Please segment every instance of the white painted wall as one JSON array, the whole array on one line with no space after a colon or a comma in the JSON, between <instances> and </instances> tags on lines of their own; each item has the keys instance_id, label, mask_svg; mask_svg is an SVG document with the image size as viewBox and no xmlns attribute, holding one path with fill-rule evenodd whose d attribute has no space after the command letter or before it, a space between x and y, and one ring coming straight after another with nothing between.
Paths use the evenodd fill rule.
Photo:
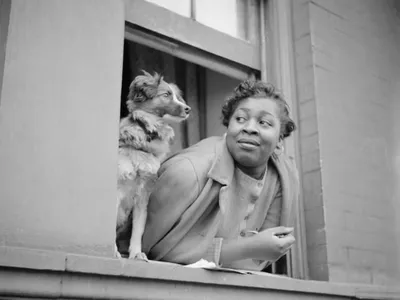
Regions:
<instances>
[{"instance_id":1,"label":"white painted wall","mask_svg":"<svg viewBox=\"0 0 400 300\"><path fill-rule=\"evenodd\" d=\"M115 209L117 148L124 28L124 5L122 0L105 1L93 0L80 1L12 0L0 111L0 245L53 249L70 252L111 255L115 231Z\"/></svg>"}]
</instances>

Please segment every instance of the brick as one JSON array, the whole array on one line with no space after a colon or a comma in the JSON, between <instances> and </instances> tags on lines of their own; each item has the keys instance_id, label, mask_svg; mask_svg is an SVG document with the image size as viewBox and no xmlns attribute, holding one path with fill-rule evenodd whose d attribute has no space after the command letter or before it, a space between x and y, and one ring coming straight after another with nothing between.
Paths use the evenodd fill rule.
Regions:
<instances>
[{"instance_id":1,"label":"brick","mask_svg":"<svg viewBox=\"0 0 400 300\"><path fill-rule=\"evenodd\" d=\"M304 137L306 137L317 133L318 131L317 119L316 116L312 116L302 120L300 120L299 128L301 136Z\"/></svg>"},{"instance_id":2,"label":"brick","mask_svg":"<svg viewBox=\"0 0 400 300\"><path fill-rule=\"evenodd\" d=\"M312 51L311 39L311 35L312 34L308 33L302 36L297 40L296 40L294 44L295 52L296 57L299 58L299 62L306 57L310 57L309 60L311 64L312 62L312 54L311 49Z\"/></svg>"},{"instance_id":3,"label":"brick","mask_svg":"<svg viewBox=\"0 0 400 300\"><path fill-rule=\"evenodd\" d=\"M320 245L313 247L311 247L307 248L307 253L308 257L312 258L313 264L321 265L322 264L327 264L328 260L327 249L327 245L323 244L324 245Z\"/></svg>"},{"instance_id":4,"label":"brick","mask_svg":"<svg viewBox=\"0 0 400 300\"><path fill-rule=\"evenodd\" d=\"M296 56L296 78L298 82L299 85L302 86L306 84L311 82L312 84L314 77L313 64L314 62L313 57L311 51L311 45L310 43L310 48L308 52L303 53Z\"/></svg>"},{"instance_id":5,"label":"brick","mask_svg":"<svg viewBox=\"0 0 400 300\"><path fill-rule=\"evenodd\" d=\"M320 154L319 150L311 152L302 155L301 161L302 163L302 168L303 172L308 172L313 171L319 169L321 165L320 160Z\"/></svg>"},{"instance_id":6,"label":"brick","mask_svg":"<svg viewBox=\"0 0 400 300\"><path fill-rule=\"evenodd\" d=\"M372 273L372 284L382 286L387 286L391 285L394 286L398 284L398 283L397 279L392 276L391 275L381 271L375 271L375 269Z\"/></svg>"},{"instance_id":7,"label":"brick","mask_svg":"<svg viewBox=\"0 0 400 300\"><path fill-rule=\"evenodd\" d=\"M348 192L346 191L336 190L334 194L324 198L324 202L329 211L338 211L345 212L356 215L379 219L377 221L386 219L389 215L388 205L382 205L383 201L379 201L376 199L369 199L365 198L366 196ZM336 184L340 184L342 187L347 184L352 183L356 186L356 181L360 179L354 179L350 176L337 181ZM358 191L368 189L362 186L368 186L361 179L360 186L360 188L353 188ZM348 220L350 226L357 226L350 223L353 222L357 222L354 220ZM365 231L374 231L372 230L362 230ZM366 224L362 225L366 227ZM350 216L346 217L349 219Z\"/></svg>"},{"instance_id":8,"label":"brick","mask_svg":"<svg viewBox=\"0 0 400 300\"><path fill-rule=\"evenodd\" d=\"M320 245L325 245L327 244L326 233L325 228L321 228L317 229L313 228L306 228L307 240L307 247L311 248L312 247L316 247Z\"/></svg>"},{"instance_id":9,"label":"brick","mask_svg":"<svg viewBox=\"0 0 400 300\"><path fill-rule=\"evenodd\" d=\"M324 228L325 226L324 206L318 206L314 207L310 210L305 210L305 224L307 229L317 229Z\"/></svg>"},{"instance_id":10,"label":"brick","mask_svg":"<svg viewBox=\"0 0 400 300\"><path fill-rule=\"evenodd\" d=\"M312 193L304 193L304 198L303 196L304 202L304 209L310 213L310 212L314 211L318 208L322 208L323 206L323 204L322 191L317 189L316 190L311 192Z\"/></svg>"},{"instance_id":11,"label":"brick","mask_svg":"<svg viewBox=\"0 0 400 300\"><path fill-rule=\"evenodd\" d=\"M347 278L347 271L345 267L341 265L336 265L328 264L329 274L329 282L346 282Z\"/></svg>"},{"instance_id":12,"label":"brick","mask_svg":"<svg viewBox=\"0 0 400 300\"><path fill-rule=\"evenodd\" d=\"M387 248L388 242L384 236L377 234L354 232L330 228L327 232L327 237L328 243L332 243L344 247L348 247L363 250L367 250L380 252Z\"/></svg>"},{"instance_id":13,"label":"brick","mask_svg":"<svg viewBox=\"0 0 400 300\"><path fill-rule=\"evenodd\" d=\"M352 283L371 284L372 282L372 273L370 270L362 268L360 269L353 268L349 268L346 272L346 282L348 283Z\"/></svg>"},{"instance_id":14,"label":"brick","mask_svg":"<svg viewBox=\"0 0 400 300\"><path fill-rule=\"evenodd\" d=\"M322 191L321 174L319 169L315 171L306 173L303 174L302 179L303 192L304 198L305 210L311 210L316 207L323 205L322 196Z\"/></svg>"},{"instance_id":15,"label":"brick","mask_svg":"<svg viewBox=\"0 0 400 300\"><path fill-rule=\"evenodd\" d=\"M315 264L311 262L309 262L309 275L311 280L317 280L324 281L328 281L329 277L329 273L328 266L327 264Z\"/></svg>"},{"instance_id":16,"label":"brick","mask_svg":"<svg viewBox=\"0 0 400 300\"><path fill-rule=\"evenodd\" d=\"M348 261L348 248L343 246L337 245L333 243L329 243L328 246L327 252L328 256L328 260L329 264L346 264Z\"/></svg>"},{"instance_id":17,"label":"brick","mask_svg":"<svg viewBox=\"0 0 400 300\"><path fill-rule=\"evenodd\" d=\"M308 101L300 103L299 107L300 115L300 120L307 119L305 118L316 116L317 113L316 108L316 104L314 99L310 99L310 101Z\"/></svg>"},{"instance_id":18,"label":"brick","mask_svg":"<svg viewBox=\"0 0 400 300\"><path fill-rule=\"evenodd\" d=\"M300 149L302 154L303 154L319 150L319 136L316 132L315 134L302 138L300 142Z\"/></svg>"},{"instance_id":19,"label":"brick","mask_svg":"<svg viewBox=\"0 0 400 300\"><path fill-rule=\"evenodd\" d=\"M384 232L387 227L388 229L387 220L363 215L359 215L352 212L344 212L345 230L364 232L376 233L380 233Z\"/></svg>"},{"instance_id":20,"label":"brick","mask_svg":"<svg viewBox=\"0 0 400 300\"><path fill-rule=\"evenodd\" d=\"M309 2L307 1L300 3L296 1L297 2L293 2L293 21L295 25L293 28L293 32L295 40L299 39L300 38L310 31L309 18Z\"/></svg>"},{"instance_id":21,"label":"brick","mask_svg":"<svg viewBox=\"0 0 400 300\"><path fill-rule=\"evenodd\" d=\"M298 86L298 93L300 97L300 99L309 99L313 98L315 94L314 85L314 80L313 76L308 76L303 79L306 79L302 82L301 76L297 76Z\"/></svg>"},{"instance_id":22,"label":"brick","mask_svg":"<svg viewBox=\"0 0 400 300\"><path fill-rule=\"evenodd\" d=\"M326 221L326 225L329 230L333 229L336 230L344 230L346 229L345 222L345 213L346 212L329 210L328 207L325 207Z\"/></svg>"},{"instance_id":23,"label":"brick","mask_svg":"<svg viewBox=\"0 0 400 300\"><path fill-rule=\"evenodd\" d=\"M349 264L352 266L365 268L376 269L386 269L387 262L385 254L373 251L357 249L352 248L348 248L348 256Z\"/></svg>"}]
</instances>

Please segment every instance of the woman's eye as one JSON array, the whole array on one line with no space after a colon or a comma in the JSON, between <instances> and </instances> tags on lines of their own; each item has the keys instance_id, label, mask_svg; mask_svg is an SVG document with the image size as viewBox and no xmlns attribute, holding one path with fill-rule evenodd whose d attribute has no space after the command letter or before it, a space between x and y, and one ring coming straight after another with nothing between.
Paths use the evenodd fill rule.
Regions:
<instances>
[{"instance_id":1,"label":"woman's eye","mask_svg":"<svg viewBox=\"0 0 400 300\"><path fill-rule=\"evenodd\" d=\"M245 118L243 117L236 117L236 121L240 123L241 123L245 121Z\"/></svg>"},{"instance_id":2,"label":"woman's eye","mask_svg":"<svg viewBox=\"0 0 400 300\"><path fill-rule=\"evenodd\" d=\"M271 122L263 120L262 119L259 123L261 124L259 125L266 126L272 126Z\"/></svg>"}]
</instances>

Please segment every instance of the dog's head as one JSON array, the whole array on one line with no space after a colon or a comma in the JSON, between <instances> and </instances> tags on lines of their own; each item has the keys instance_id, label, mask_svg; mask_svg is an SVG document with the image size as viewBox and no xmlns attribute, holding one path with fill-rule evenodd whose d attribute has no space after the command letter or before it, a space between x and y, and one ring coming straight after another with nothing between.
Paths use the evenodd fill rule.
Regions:
<instances>
[{"instance_id":1,"label":"dog's head","mask_svg":"<svg viewBox=\"0 0 400 300\"><path fill-rule=\"evenodd\" d=\"M164 81L162 76L156 73L152 75L143 70L144 75L137 76L130 85L127 106L130 113L134 110L140 109L158 116L162 118L172 119L179 122L184 120L189 116L191 109L190 107L186 105L181 95L179 88L174 84L170 84Z\"/></svg>"}]
</instances>

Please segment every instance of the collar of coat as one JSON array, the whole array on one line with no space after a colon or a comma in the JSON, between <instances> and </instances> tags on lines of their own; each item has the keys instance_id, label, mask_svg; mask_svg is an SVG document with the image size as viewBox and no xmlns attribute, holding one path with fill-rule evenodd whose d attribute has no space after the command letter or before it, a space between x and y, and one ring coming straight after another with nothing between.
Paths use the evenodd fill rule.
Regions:
<instances>
[{"instance_id":1,"label":"collar of coat","mask_svg":"<svg viewBox=\"0 0 400 300\"><path fill-rule=\"evenodd\" d=\"M299 179L297 169L295 165L294 158L286 156L287 155L283 153L278 156L274 153L270 158L270 160L276 169L279 177L282 190L282 208L280 224L284 226L293 225L299 193ZM208 173L208 177L216 181L225 186L229 186L232 181L234 174L234 167L235 169L234 161L227 148L226 143L226 134L216 145L216 156Z\"/></svg>"},{"instance_id":2,"label":"collar of coat","mask_svg":"<svg viewBox=\"0 0 400 300\"><path fill-rule=\"evenodd\" d=\"M221 140L216 146L216 156L213 162L210 170L208 174L208 177L224 185L228 185L231 183L234 173L235 164L233 159L226 145L226 133ZM278 174L282 168L280 159L277 155L273 154L270 158L275 166L278 170Z\"/></svg>"}]
</instances>

